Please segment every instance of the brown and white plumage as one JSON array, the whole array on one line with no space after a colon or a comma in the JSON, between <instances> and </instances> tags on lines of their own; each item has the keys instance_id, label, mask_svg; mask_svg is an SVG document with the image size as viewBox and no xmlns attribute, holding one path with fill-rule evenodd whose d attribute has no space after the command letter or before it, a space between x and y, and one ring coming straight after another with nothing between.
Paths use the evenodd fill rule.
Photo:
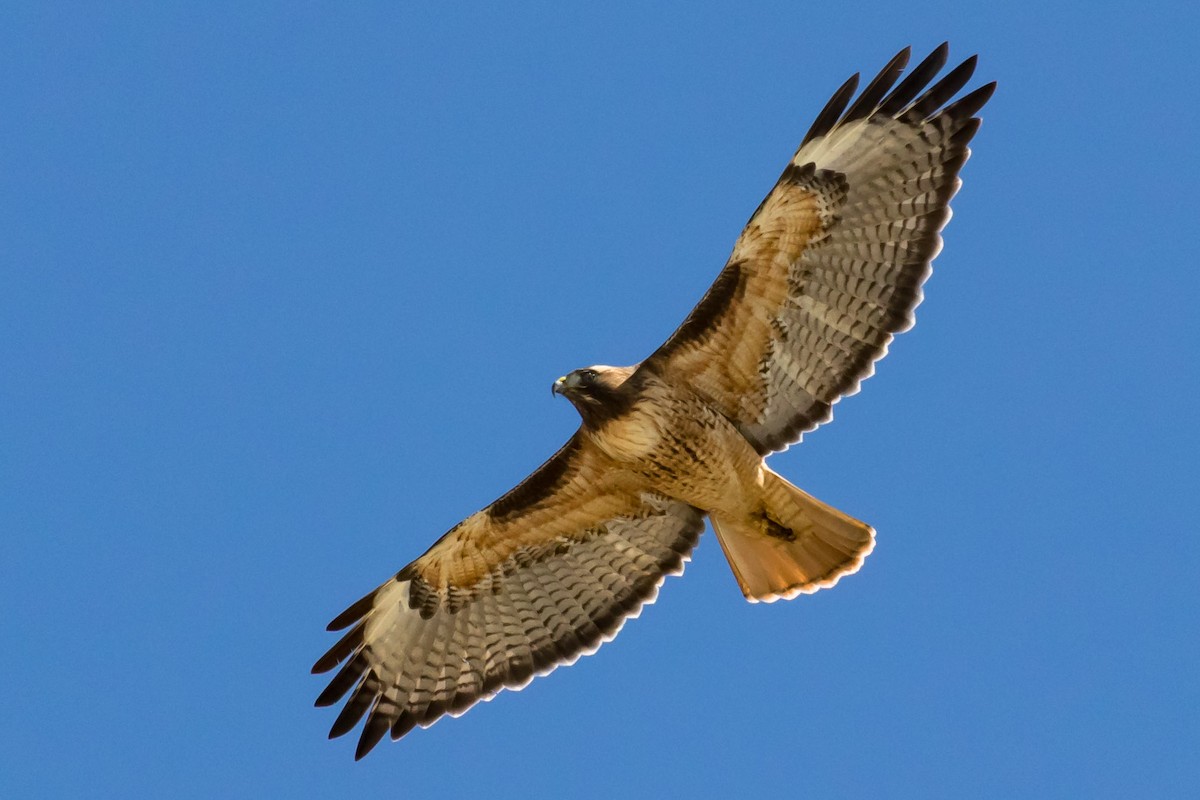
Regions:
<instances>
[{"instance_id":1,"label":"brown and white plumage","mask_svg":"<svg viewBox=\"0 0 1200 800\"><path fill-rule=\"evenodd\" d=\"M946 61L949 48L942 44L888 95L908 60L908 49L895 56L847 110L858 76L847 81L826 105L781 177L744 229L724 270L688 320L650 359L678 380L691 382L731 419L762 454L781 449L831 417L831 404L854 391L885 353L893 335L910 327L931 262L941 248L940 232L951 215L947 204L959 187L958 172L970 153L967 144L980 125L973 116L992 95L995 84L987 84L946 107L942 106L968 82L977 61L971 57L926 90Z\"/></svg>"},{"instance_id":2,"label":"brown and white plumage","mask_svg":"<svg viewBox=\"0 0 1200 800\"><path fill-rule=\"evenodd\" d=\"M995 88L990 83L947 105L974 72L973 57L933 83L949 52L944 44L898 83L909 53L900 52L851 104L858 76L843 85L819 116L782 176L747 224L717 280L678 330L640 366L579 369L554 384L582 414L579 432L527 480L447 533L427 552L335 619L330 630L350 629L314 666L314 673L340 669L316 703L329 706L347 698L330 736L343 735L365 718L356 756L361 758L387 733L393 738L452 714L594 650L655 595L664 577L681 571L709 516L746 598L769 601L827 587L858 568L875 543L872 528L810 497L767 468L761 457L785 447L830 417L833 402L857 390L896 333L909 327L945 223L980 110Z\"/></svg>"}]
</instances>

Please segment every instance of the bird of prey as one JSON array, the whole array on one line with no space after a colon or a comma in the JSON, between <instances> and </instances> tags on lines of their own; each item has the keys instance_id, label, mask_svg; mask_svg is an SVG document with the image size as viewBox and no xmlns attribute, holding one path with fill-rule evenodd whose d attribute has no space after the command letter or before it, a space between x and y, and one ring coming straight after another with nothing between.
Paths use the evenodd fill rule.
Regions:
<instances>
[{"instance_id":1,"label":"bird of prey","mask_svg":"<svg viewBox=\"0 0 1200 800\"><path fill-rule=\"evenodd\" d=\"M574 435L524 482L449 530L428 551L331 621L329 630L350 629L312 668L318 674L342 667L315 702L326 707L349 697L331 729L330 738L350 732L365 717L356 753L360 759L387 734L396 740L416 726L424 727L593 651L655 597L665 575L679 573L709 519L745 598L769 602L828 587L859 568L874 546L874 529L797 489L763 461L831 417L832 403L858 389L895 334L908 328L931 268L979 119L975 116L996 88L988 83L951 102L972 76L977 59L969 58L935 82L949 55L944 43L902 79L911 51L899 52L855 99L858 75L843 83L820 113L781 176L752 216L712 286L673 335L641 363L630 367L594 366L571 372L553 382L553 391L573 403L583 421Z\"/></svg>"}]
</instances>

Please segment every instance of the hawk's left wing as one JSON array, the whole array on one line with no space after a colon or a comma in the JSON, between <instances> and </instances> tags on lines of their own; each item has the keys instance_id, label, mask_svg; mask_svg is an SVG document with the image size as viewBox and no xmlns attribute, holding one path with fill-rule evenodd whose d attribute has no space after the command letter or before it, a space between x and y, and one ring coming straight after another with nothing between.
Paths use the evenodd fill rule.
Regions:
<instances>
[{"instance_id":1,"label":"hawk's left wing","mask_svg":"<svg viewBox=\"0 0 1200 800\"><path fill-rule=\"evenodd\" d=\"M331 729L331 738L345 734L366 716L355 757L360 759L388 733L396 740L417 725L427 727L446 713L456 715L505 688L521 688L533 678L595 650L654 597L665 575L680 573L703 528L703 515L692 506L629 486L629 478L602 468L579 433L524 482L496 502L457 525L422 556L335 619L329 630L351 629L312 668L318 674L343 665L316 703L328 707L351 695Z\"/></svg>"},{"instance_id":2,"label":"hawk's left wing","mask_svg":"<svg viewBox=\"0 0 1200 800\"><path fill-rule=\"evenodd\" d=\"M959 187L958 173L969 154L968 143L980 124L975 115L992 94L995 84L987 84L946 106L971 77L976 62L972 57L930 85L947 60L948 48L943 44L892 90L909 58L907 49L898 54L850 105L858 76L844 84L820 114L790 164L747 224L721 274L681 327L640 367L697 390L737 426L762 455L783 448L830 417L833 402L854 391L885 353L893 335L909 327L932 261L941 247L940 231L950 217L948 202Z\"/></svg>"}]
</instances>

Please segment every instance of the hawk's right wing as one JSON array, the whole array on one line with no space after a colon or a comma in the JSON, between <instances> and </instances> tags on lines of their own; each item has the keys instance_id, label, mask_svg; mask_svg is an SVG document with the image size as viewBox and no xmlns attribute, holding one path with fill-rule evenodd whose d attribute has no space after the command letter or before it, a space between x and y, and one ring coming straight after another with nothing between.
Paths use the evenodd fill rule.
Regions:
<instances>
[{"instance_id":1,"label":"hawk's right wing","mask_svg":"<svg viewBox=\"0 0 1200 800\"><path fill-rule=\"evenodd\" d=\"M628 478L600 465L579 433L517 488L453 528L426 553L335 619L329 630L350 629L312 668L317 674L343 666L316 702L327 707L350 695L330 732L331 738L345 734L366 716L356 753L360 759L388 733L395 740L418 725L426 728L446 713L456 715L505 688L521 688L533 678L594 651L655 596L665 575L680 573L704 526L703 515L691 506L627 485Z\"/></svg>"}]
</instances>

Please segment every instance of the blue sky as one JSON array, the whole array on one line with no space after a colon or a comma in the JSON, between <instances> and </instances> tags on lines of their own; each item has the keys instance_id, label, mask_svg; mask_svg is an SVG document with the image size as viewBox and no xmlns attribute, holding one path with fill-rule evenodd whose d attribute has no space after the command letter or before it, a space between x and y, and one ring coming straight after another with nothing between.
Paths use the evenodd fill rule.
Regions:
<instances>
[{"instance_id":1,"label":"blue sky","mask_svg":"<svg viewBox=\"0 0 1200 800\"><path fill-rule=\"evenodd\" d=\"M470 3L419 12L386 4L105 4L105 9L18 2L0 11L0 506L2 607L0 793L9 796L812 796L1179 796L1200 781L1197 490L1197 110L1194 52L1200 14L1183 2L1128 9L1017 2L972 10L958 3L526 5L503 12ZM325 622L525 475L575 430L576 412L546 391L552 378L578 365L636 362L667 337L717 274L736 236L829 95L853 71L874 72L907 43L921 55L945 39L955 58L980 53L976 84L998 80L916 325L831 423L770 463L799 486L876 526L879 545L862 570L830 592L764 607L744 603L712 534L704 536L687 573L597 655L353 763L353 740L325 741L334 713L311 706L325 682L307 670L333 640Z\"/></svg>"}]
</instances>

